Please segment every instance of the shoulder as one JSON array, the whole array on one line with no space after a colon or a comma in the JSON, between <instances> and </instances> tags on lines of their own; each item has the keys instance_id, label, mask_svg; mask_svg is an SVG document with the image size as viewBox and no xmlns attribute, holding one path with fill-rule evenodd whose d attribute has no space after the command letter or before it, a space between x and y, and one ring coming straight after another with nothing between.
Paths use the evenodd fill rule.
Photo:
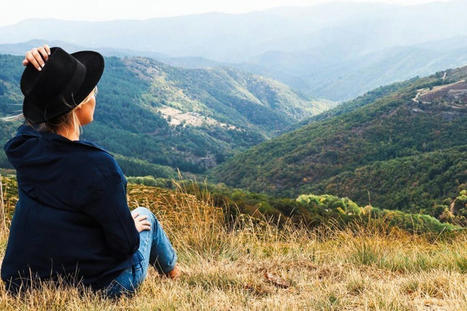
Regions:
<instances>
[{"instance_id":1,"label":"shoulder","mask_svg":"<svg viewBox=\"0 0 467 311\"><path fill-rule=\"evenodd\" d=\"M78 141L70 141L66 139L66 144L72 147L73 151L77 152L77 156L74 157L76 161L86 162L100 173L107 176L110 172L121 171L121 170L113 155L108 151L101 146L97 144L87 140L82 139Z\"/></svg>"},{"instance_id":2,"label":"shoulder","mask_svg":"<svg viewBox=\"0 0 467 311\"><path fill-rule=\"evenodd\" d=\"M79 151L75 151L72 156L68 156L68 167L72 167L77 174L86 180L98 186L107 183L114 183L126 182L126 179L121 168L113 156L108 152L103 150L92 148L79 148Z\"/></svg>"},{"instance_id":3,"label":"shoulder","mask_svg":"<svg viewBox=\"0 0 467 311\"><path fill-rule=\"evenodd\" d=\"M109 181L121 181L125 179L123 172L118 163L113 156L109 153L105 151L99 150L94 150L88 153L89 162L93 165L95 170L100 177L108 180Z\"/></svg>"}]
</instances>

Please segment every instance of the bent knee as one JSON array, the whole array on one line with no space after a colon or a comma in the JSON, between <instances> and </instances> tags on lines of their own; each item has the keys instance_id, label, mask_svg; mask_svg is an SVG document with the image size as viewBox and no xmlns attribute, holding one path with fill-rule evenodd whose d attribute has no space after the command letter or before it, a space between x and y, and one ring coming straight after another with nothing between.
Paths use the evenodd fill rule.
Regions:
<instances>
[{"instance_id":1,"label":"bent knee","mask_svg":"<svg viewBox=\"0 0 467 311\"><path fill-rule=\"evenodd\" d=\"M141 215L153 215L153 214L148 208L141 206L139 206L132 211L137 212Z\"/></svg>"},{"instance_id":2,"label":"bent knee","mask_svg":"<svg viewBox=\"0 0 467 311\"><path fill-rule=\"evenodd\" d=\"M145 207L141 206L140 206L133 210L136 212L140 215L144 215L148 216L148 219L152 217L157 226L159 224L158 220L156 216L152 211Z\"/></svg>"}]
</instances>

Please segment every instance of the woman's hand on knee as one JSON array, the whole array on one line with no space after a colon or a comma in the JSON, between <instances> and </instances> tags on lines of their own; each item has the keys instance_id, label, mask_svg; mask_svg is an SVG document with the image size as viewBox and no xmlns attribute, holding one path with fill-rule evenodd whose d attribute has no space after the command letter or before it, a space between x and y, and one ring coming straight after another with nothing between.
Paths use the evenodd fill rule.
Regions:
<instances>
[{"instance_id":1,"label":"woman's hand on knee","mask_svg":"<svg viewBox=\"0 0 467 311\"><path fill-rule=\"evenodd\" d=\"M145 219L148 217L145 215L139 215L139 213L134 211L131 212L131 213L134 220L137 231L140 232L144 230L150 230L151 228L151 223Z\"/></svg>"},{"instance_id":2,"label":"woman's hand on knee","mask_svg":"<svg viewBox=\"0 0 467 311\"><path fill-rule=\"evenodd\" d=\"M51 52L49 46L45 43L42 47L33 48L25 53L25 58L22 62L24 66L28 65L30 62L37 70L41 71L45 64L45 61L47 61L49 56Z\"/></svg>"}]
</instances>

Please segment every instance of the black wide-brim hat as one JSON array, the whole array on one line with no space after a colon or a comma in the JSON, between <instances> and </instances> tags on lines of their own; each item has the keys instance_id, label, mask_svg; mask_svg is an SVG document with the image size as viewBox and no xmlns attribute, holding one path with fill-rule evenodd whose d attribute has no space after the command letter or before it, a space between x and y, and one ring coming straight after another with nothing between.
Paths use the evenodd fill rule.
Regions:
<instances>
[{"instance_id":1,"label":"black wide-brim hat","mask_svg":"<svg viewBox=\"0 0 467 311\"><path fill-rule=\"evenodd\" d=\"M35 124L47 121L55 117L65 114L77 106L88 96L98 83L103 73L104 67L104 58L100 53L93 51L80 51L70 54L59 47L52 47L51 52L41 71L37 70L30 62L26 67L22 75L20 84L22 93L24 94L23 109L23 115L31 122Z\"/></svg>"}]
</instances>

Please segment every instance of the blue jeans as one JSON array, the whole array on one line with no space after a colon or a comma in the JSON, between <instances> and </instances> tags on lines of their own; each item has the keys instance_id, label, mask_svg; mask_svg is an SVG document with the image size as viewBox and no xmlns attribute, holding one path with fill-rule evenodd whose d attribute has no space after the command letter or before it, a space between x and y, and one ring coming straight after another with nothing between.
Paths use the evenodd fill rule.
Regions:
<instances>
[{"instance_id":1,"label":"blue jeans","mask_svg":"<svg viewBox=\"0 0 467 311\"><path fill-rule=\"evenodd\" d=\"M177 260L177 256L167 236L154 214L148 209L144 207L139 207L134 210L141 215L146 215L148 220L151 224L151 230L144 230L140 232L140 245L138 251L143 256L143 260L139 263L133 265L121 273L117 278L113 280L105 290L106 295L110 297L119 297L122 293L132 295L141 284L146 277L148 268L150 263L159 273L166 273L172 270L175 266Z\"/></svg>"}]
</instances>

